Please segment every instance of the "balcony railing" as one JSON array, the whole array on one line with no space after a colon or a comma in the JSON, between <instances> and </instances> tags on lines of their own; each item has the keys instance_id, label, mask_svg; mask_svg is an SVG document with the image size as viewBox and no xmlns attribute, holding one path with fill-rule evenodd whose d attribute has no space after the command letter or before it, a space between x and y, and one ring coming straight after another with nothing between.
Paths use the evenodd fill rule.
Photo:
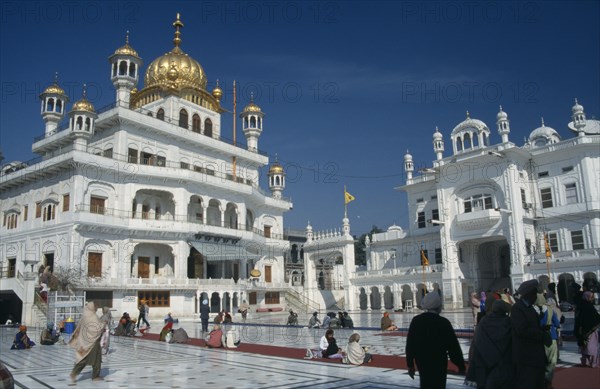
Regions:
<instances>
[{"instance_id":1,"label":"balcony railing","mask_svg":"<svg viewBox=\"0 0 600 389\"><path fill-rule=\"evenodd\" d=\"M600 249L597 248L593 249L588 249L553 252L549 262L551 263L567 261L565 262L574 261L585 259L596 259L600 258ZM546 264L547 260L544 252L525 256L525 264L533 265L538 264Z\"/></svg>"},{"instance_id":2,"label":"balcony railing","mask_svg":"<svg viewBox=\"0 0 600 389\"><path fill-rule=\"evenodd\" d=\"M223 223L219 222L209 221L206 223L202 223L203 219L198 219L197 215L175 215L170 213L154 214L147 212L134 212L130 210L123 210L103 207L95 205L79 204L75 206L75 212L94 214L113 217L121 219L145 220L155 222L173 222L192 223L235 230L252 232L262 237L282 240L287 239L287 235L270 232L265 233L265 231L247 225L225 221Z\"/></svg>"}]
</instances>

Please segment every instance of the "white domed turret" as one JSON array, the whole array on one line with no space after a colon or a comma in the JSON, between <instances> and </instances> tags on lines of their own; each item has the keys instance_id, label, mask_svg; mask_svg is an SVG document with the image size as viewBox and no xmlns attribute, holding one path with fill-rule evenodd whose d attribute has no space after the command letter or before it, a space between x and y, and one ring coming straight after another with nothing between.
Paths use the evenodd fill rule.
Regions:
<instances>
[{"instance_id":1,"label":"white domed turret","mask_svg":"<svg viewBox=\"0 0 600 389\"><path fill-rule=\"evenodd\" d=\"M510 132L510 126L507 114L503 110L501 105L499 109L497 116L497 128L498 132L501 137L503 143L508 143L509 141L508 136Z\"/></svg>"},{"instance_id":2,"label":"white domed turret","mask_svg":"<svg viewBox=\"0 0 600 389\"><path fill-rule=\"evenodd\" d=\"M480 120L470 118L469 112L467 110L467 118L456 126L451 133L454 154L478 148L482 148L489 145L489 141L490 131L486 124Z\"/></svg>"},{"instance_id":3,"label":"white domed turret","mask_svg":"<svg viewBox=\"0 0 600 389\"><path fill-rule=\"evenodd\" d=\"M77 135L75 142L75 149L84 151L87 146L87 142L92 136L94 132L94 126L97 115L92 104L87 100L86 91L86 86L84 83L82 98L74 104L69 114L70 122L70 128L73 133Z\"/></svg>"},{"instance_id":4,"label":"white domed turret","mask_svg":"<svg viewBox=\"0 0 600 389\"><path fill-rule=\"evenodd\" d=\"M308 223L305 232L306 232L306 236L307 242L311 242L313 239L313 229L309 221Z\"/></svg>"},{"instance_id":5,"label":"white domed turret","mask_svg":"<svg viewBox=\"0 0 600 389\"><path fill-rule=\"evenodd\" d=\"M404 167L407 177L407 183L411 183L412 181L414 169L413 157L412 156L407 150L406 154L404 156Z\"/></svg>"},{"instance_id":6,"label":"white domed turret","mask_svg":"<svg viewBox=\"0 0 600 389\"><path fill-rule=\"evenodd\" d=\"M437 125L434 133L433 136L433 143L434 151L436 154L436 159L439 160L443 159L444 145L443 136L439 131Z\"/></svg>"},{"instance_id":7,"label":"white domed turret","mask_svg":"<svg viewBox=\"0 0 600 389\"><path fill-rule=\"evenodd\" d=\"M132 91L137 85L139 77L139 69L142 64L142 60L134 49L129 44L129 30L127 32L125 45L117 49L114 54L109 57L109 61L111 65L111 80L116 90L116 100L119 105L129 106L130 99Z\"/></svg>"},{"instance_id":8,"label":"white domed turret","mask_svg":"<svg viewBox=\"0 0 600 389\"><path fill-rule=\"evenodd\" d=\"M65 112L66 104L69 100L63 89L58 84L58 73L56 73L54 83L45 89L40 95L40 99L42 103L41 111L42 117L46 124L45 131L46 136L53 134L57 127L59 122L63 119Z\"/></svg>"},{"instance_id":9,"label":"white domed turret","mask_svg":"<svg viewBox=\"0 0 600 389\"><path fill-rule=\"evenodd\" d=\"M273 198L281 199L283 189L285 188L285 172L283 167L278 161L276 156L275 162L270 166L268 174L269 182L269 186L271 190Z\"/></svg>"},{"instance_id":10,"label":"white domed turret","mask_svg":"<svg viewBox=\"0 0 600 389\"><path fill-rule=\"evenodd\" d=\"M583 106L581 106L575 98L575 104L572 108L572 118L574 126L577 130L578 136L584 136L585 134L584 130L583 130L586 125L586 118Z\"/></svg>"},{"instance_id":11,"label":"white domed turret","mask_svg":"<svg viewBox=\"0 0 600 389\"><path fill-rule=\"evenodd\" d=\"M531 132L529 136L529 141L532 147L534 148L546 146L547 144L551 144L556 143L561 141L561 138L557 131L550 127L545 126L544 120L542 117L541 122L541 126Z\"/></svg>"},{"instance_id":12,"label":"white domed turret","mask_svg":"<svg viewBox=\"0 0 600 389\"><path fill-rule=\"evenodd\" d=\"M248 151L258 151L258 141L263 129L262 127L264 114L259 106L254 103L253 95L252 93L250 103L247 105L239 116L242 120L242 128L247 140Z\"/></svg>"}]
</instances>

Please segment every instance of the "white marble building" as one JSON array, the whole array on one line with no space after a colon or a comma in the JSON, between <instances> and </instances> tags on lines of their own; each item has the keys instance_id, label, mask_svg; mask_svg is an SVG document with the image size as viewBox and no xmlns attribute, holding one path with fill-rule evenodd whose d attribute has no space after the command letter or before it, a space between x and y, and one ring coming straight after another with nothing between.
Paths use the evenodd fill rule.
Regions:
<instances>
[{"instance_id":1,"label":"white marble building","mask_svg":"<svg viewBox=\"0 0 600 389\"><path fill-rule=\"evenodd\" d=\"M509 140L510 124L507 113L500 110L495 121L500 141L494 145L492 132L483 121L468 117L454 128L450 134L451 150L444 155L447 147L442 134L437 128L433 135L433 150L436 157L432 167L415 172L413 158L408 152L404 157L406 183L395 189L407 192L409 221L407 230L392 225L385 233L375 234L367 245L367 269L360 269L352 276L351 285L360 309L399 308L408 301L414 306L420 302L423 285L429 290L439 290L447 307L466 307L470 291L495 290L507 287L515 290L523 280L538 278L544 286L549 282L558 283L558 292L562 301L567 298L568 283L600 278L600 121L586 119L583 107L576 102L572 109L571 121L561 134L544 124L531 132L524 145L518 146ZM421 266L421 249L429 262L429 266ZM549 247L547 256L545 240Z\"/></svg>"},{"instance_id":2,"label":"white marble building","mask_svg":"<svg viewBox=\"0 0 600 389\"><path fill-rule=\"evenodd\" d=\"M86 291L89 299L107 303L117 310L136 313L139 299L149 300L151 316L162 317L167 311L178 317L197 313L200 301L208 296L213 310L233 310L245 299L256 309L284 308L289 283L284 282L283 253L290 247L284 238L283 214L293 207L291 201L282 195L285 185L285 173L277 160L270 165L267 155L259 150L259 138L263 131L263 111L251 100L239 115L246 145L227 140L222 122L221 89L217 83L211 93L207 89L208 79L201 65L181 49L181 21L177 16L172 49L146 66L143 89L136 90L144 62L128 42L108 58L107 69L116 90L115 103L96 110L84 95L68 109L69 98L56 81L41 94L41 115L45 123L45 132L34 140L32 150L40 157L32 161L5 163L0 178L0 209L3 219L0 247L0 297L5 303L2 314L21 311L22 320L32 321L35 289L39 265L48 265L57 273L74 272L73 288ZM260 169L269 165L269 194L259 187Z\"/></svg>"}]
</instances>

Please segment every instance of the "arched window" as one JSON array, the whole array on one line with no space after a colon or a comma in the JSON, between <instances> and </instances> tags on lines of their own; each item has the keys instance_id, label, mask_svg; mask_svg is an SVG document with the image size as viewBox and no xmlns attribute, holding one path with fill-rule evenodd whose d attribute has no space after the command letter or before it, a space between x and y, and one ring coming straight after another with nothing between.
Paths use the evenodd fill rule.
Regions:
<instances>
[{"instance_id":1,"label":"arched window","mask_svg":"<svg viewBox=\"0 0 600 389\"><path fill-rule=\"evenodd\" d=\"M136 67L135 63L130 63L129 72L129 76L133 78L134 78L136 73Z\"/></svg>"},{"instance_id":2,"label":"arched window","mask_svg":"<svg viewBox=\"0 0 600 389\"><path fill-rule=\"evenodd\" d=\"M127 62L125 61L121 61L119 65L119 75L127 75Z\"/></svg>"},{"instance_id":3,"label":"arched window","mask_svg":"<svg viewBox=\"0 0 600 389\"><path fill-rule=\"evenodd\" d=\"M204 130L204 134L207 136L211 137L213 136L212 127L212 122L208 117L205 121Z\"/></svg>"},{"instance_id":4,"label":"arched window","mask_svg":"<svg viewBox=\"0 0 600 389\"><path fill-rule=\"evenodd\" d=\"M54 100L55 99L51 98L47 100L47 104L46 111L52 112L53 110L54 112Z\"/></svg>"},{"instance_id":5,"label":"arched window","mask_svg":"<svg viewBox=\"0 0 600 389\"><path fill-rule=\"evenodd\" d=\"M248 126L248 119L246 116L244 119L244 128L247 128Z\"/></svg>"},{"instance_id":6,"label":"arched window","mask_svg":"<svg viewBox=\"0 0 600 389\"><path fill-rule=\"evenodd\" d=\"M261 129L262 127L262 120L259 116L258 121L258 128Z\"/></svg>"},{"instance_id":7,"label":"arched window","mask_svg":"<svg viewBox=\"0 0 600 389\"><path fill-rule=\"evenodd\" d=\"M112 73L113 77L117 75L117 66L118 66L116 62L113 65L113 71Z\"/></svg>"},{"instance_id":8,"label":"arched window","mask_svg":"<svg viewBox=\"0 0 600 389\"><path fill-rule=\"evenodd\" d=\"M182 109L181 109L179 113L179 126L183 128L188 128L188 114L186 110Z\"/></svg>"},{"instance_id":9,"label":"arched window","mask_svg":"<svg viewBox=\"0 0 600 389\"><path fill-rule=\"evenodd\" d=\"M479 139L477 135L474 135L472 140L473 142L473 147L477 147L478 145L478 141Z\"/></svg>"},{"instance_id":10,"label":"arched window","mask_svg":"<svg viewBox=\"0 0 600 389\"><path fill-rule=\"evenodd\" d=\"M201 131L200 126L201 128L201 120L198 114L194 114L193 116L192 123L192 128L193 132L200 133Z\"/></svg>"},{"instance_id":11,"label":"arched window","mask_svg":"<svg viewBox=\"0 0 600 389\"><path fill-rule=\"evenodd\" d=\"M156 114L157 119L165 121L164 120L164 111L161 107L157 112L157 116Z\"/></svg>"},{"instance_id":12,"label":"arched window","mask_svg":"<svg viewBox=\"0 0 600 389\"><path fill-rule=\"evenodd\" d=\"M90 118L86 118L85 125L85 131L90 131L91 123L91 122Z\"/></svg>"},{"instance_id":13,"label":"arched window","mask_svg":"<svg viewBox=\"0 0 600 389\"><path fill-rule=\"evenodd\" d=\"M483 144L484 146L488 146L489 145L489 141L486 133L481 134L483 135Z\"/></svg>"},{"instance_id":14,"label":"arched window","mask_svg":"<svg viewBox=\"0 0 600 389\"><path fill-rule=\"evenodd\" d=\"M462 139L459 137L457 137L456 140L456 145L457 151L461 151L463 150L463 146Z\"/></svg>"},{"instance_id":15,"label":"arched window","mask_svg":"<svg viewBox=\"0 0 600 389\"><path fill-rule=\"evenodd\" d=\"M253 115L250 119L250 128L256 128L256 119Z\"/></svg>"},{"instance_id":16,"label":"arched window","mask_svg":"<svg viewBox=\"0 0 600 389\"><path fill-rule=\"evenodd\" d=\"M80 130L82 129L83 125L83 120L81 116L80 115L77 119L76 124L77 122L77 129Z\"/></svg>"},{"instance_id":17,"label":"arched window","mask_svg":"<svg viewBox=\"0 0 600 389\"><path fill-rule=\"evenodd\" d=\"M464 147L465 149L470 148L472 148L471 139L469 132L464 135Z\"/></svg>"},{"instance_id":18,"label":"arched window","mask_svg":"<svg viewBox=\"0 0 600 389\"><path fill-rule=\"evenodd\" d=\"M281 177L277 176L275 178L275 183L278 187L280 184L280 178Z\"/></svg>"},{"instance_id":19,"label":"arched window","mask_svg":"<svg viewBox=\"0 0 600 389\"><path fill-rule=\"evenodd\" d=\"M56 112L61 113L62 113L62 102L59 98L59 100L57 100L56 105Z\"/></svg>"}]
</instances>

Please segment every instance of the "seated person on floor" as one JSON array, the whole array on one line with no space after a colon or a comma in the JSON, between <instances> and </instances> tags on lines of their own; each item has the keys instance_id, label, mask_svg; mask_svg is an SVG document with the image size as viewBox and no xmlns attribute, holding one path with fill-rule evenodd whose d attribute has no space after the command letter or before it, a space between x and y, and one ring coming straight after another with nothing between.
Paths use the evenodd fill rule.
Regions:
<instances>
[{"instance_id":1,"label":"seated person on floor","mask_svg":"<svg viewBox=\"0 0 600 389\"><path fill-rule=\"evenodd\" d=\"M47 327L42 330L41 335L41 339L40 343L43 345L53 345L59 341L60 340L60 336L54 329L54 324L52 323L48 323Z\"/></svg>"},{"instance_id":2,"label":"seated person on floor","mask_svg":"<svg viewBox=\"0 0 600 389\"><path fill-rule=\"evenodd\" d=\"M24 349L28 349L36 345L34 342L30 340L27 334L27 327L22 324L19 328L19 332L15 336L11 350L19 349L18 350Z\"/></svg>"},{"instance_id":3,"label":"seated person on floor","mask_svg":"<svg viewBox=\"0 0 600 389\"><path fill-rule=\"evenodd\" d=\"M344 328L354 329L353 321L348 314L348 312L343 312L344 322Z\"/></svg>"},{"instance_id":4,"label":"seated person on floor","mask_svg":"<svg viewBox=\"0 0 600 389\"><path fill-rule=\"evenodd\" d=\"M115 330L114 335L117 336L134 336L136 331L135 330L135 321L131 319L130 315L126 312L124 312Z\"/></svg>"},{"instance_id":5,"label":"seated person on floor","mask_svg":"<svg viewBox=\"0 0 600 389\"><path fill-rule=\"evenodd\" d=\"M325 316L323 321L322 324L321 328L326 328L326 329L330 327L331 316L332 312L327 312Z\"/></svg>"},{"instance_id":6,"label":"seated person on floor","mask_svg":"<svg viewBox=\"0 0 600 389\"><path fill-rule=\"evenodd\" d=\"M211 348L219 348L223 347L222 343L223 333L221 329L221 325L215 324L212 331L209 334L206 339L206 347Z\"/></svg>"},{"instance_id":7,"label":"seated person on floor","mask_svg":"<svg viewBox=\"0 0 600 389\"><path fill-rule=\"evenodd\" d=\"M291 309L290 308L289 313L290 313L287 320L287 325L298 325L298 314L296 313Z\"/></svg>"},{"instance_id":8,"label":"seated person on floor","mask_svg":"<svg viewBox=\"0 0 600 389\"><path fill-rule=\"evenodd\" d=\"M361 365L364 363L369 363L373 360L371 354L366 352L365 348L359 345L360 335L355 333L350 336L348 345L347 349L348 363L355 365Z\"/></svg>"},{"instance_id":9,"label":"seated person on floor","mask_svg":"<svg viewBox=\"0 0 600 389\"><path fill-rule=\"evenodd\" d=\"M187 333L183 328L179 328L179 329L173 331L170 343L185 343L190 341L190 339Z\"/></svg>"},{"instance_id":10,"label":"seated person on floor","mask_svg":"<svg viewBox=\"0 0 600 389\"><path fill-rule=\"evenodd\" d=\"M381 321L381 330L384 331L393 331L398 330L398 328L392 321L389 316L389 312L384 312Z\"/></svg>"},{"instance_id":11,"label":"seated person on floor","mask_svg":"<svg viewBox=\"0 0 600 389\"><path fill-rule=\"evenodd\" d=\"M334 335L334 331L330 329L329 331L328 329L325 336L328 343L326 350L322 352L323 358L334 359L343 359L343 353L342 349L338 347L336 340L333 335Z\"/></svg>"},{"instance_id":12,"label":"seated person on floor","mask_svg":"<svg viewBox=\"0 0 600 389\"><path fill-rule=\"evenodd\" d=\"M313 312L313 314L310 319L308 324L308 328L319 328L319 327L321 323L319 319L318 318L318 312Z\"/></svg>"}]
</instances>

